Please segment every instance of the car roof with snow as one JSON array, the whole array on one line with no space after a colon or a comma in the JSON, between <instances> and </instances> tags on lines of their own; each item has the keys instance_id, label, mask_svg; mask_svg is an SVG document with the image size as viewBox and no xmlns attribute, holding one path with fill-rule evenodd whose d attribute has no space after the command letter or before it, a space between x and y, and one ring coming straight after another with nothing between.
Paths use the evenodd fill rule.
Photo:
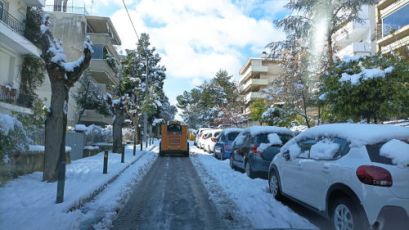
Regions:
<instances>
[{"instance_id":1,"label":"car roof with snow","mask_svg":"<svg viewBox=\"0 0 409 230\"><path fill-rule=\"evenodd\" d=\"M234 132L240 132L244 129L240 128L227 128L223 129L224 134L228 134Z\"/></svg>"},{"instance_id":2,"label":"car roof with snow","mask_svg":"<svg viewBox=\"0 0 409 230\"><path fill-rule=\"evenodd\" d=\"M294 134L290 129L282 127L270 126L253 126L243 130L243 132L251 132L249 133L253 136L264 133L276 133L292 135Z\"/></svg>"},{"instance_id":3,"label":"car roof with snow","mask_svg":"<svg viewBox=\"0 0 409 230\"><path fill-rule=\"evenodd\" d=\"M331 137L337 137L345 139L351 143L351 146L358 146L375 144L383 141L387 141L393 139L409 139L409 128L402 127L389 125L363 124L339 123L337 124L330 124L317 126L309 129L295 137L283 146L284 151L290 146L295 143L306 138L316 138L324 136Z\"/></svg>"}]
</instances>

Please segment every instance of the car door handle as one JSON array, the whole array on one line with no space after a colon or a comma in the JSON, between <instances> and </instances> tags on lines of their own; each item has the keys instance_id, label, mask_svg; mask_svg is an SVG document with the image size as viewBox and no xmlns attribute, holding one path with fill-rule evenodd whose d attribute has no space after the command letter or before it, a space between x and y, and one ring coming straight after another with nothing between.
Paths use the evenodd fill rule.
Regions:
<instances>
[{"instance_id":1,"label":"car door handle","mask_svg":"<svg viewBox=\"0 0 409 230\"><path fill-rule=\"evenodd\" d=\"M329 173L329 167L327 166L323 166L322 171L322 172L327 173Z\"/></svg>"}]
</instances>

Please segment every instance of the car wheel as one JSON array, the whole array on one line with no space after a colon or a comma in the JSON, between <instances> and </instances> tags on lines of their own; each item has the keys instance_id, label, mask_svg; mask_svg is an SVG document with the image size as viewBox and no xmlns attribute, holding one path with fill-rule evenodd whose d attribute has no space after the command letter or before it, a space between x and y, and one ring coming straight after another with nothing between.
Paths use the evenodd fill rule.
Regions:
<instances>
[{"instance_id":1,"label":"car wheel","mask_svg":"<svg viewBox=\"0 0 409 230\"><path fill-rule=\"evenodd\" d=\"M331 225L334 230L347 230L364 229L368 229L369 225L367 220L362 210L349 199L344 197L335 200L332 206L331 213L330 218L331 216Z\"/></svg>"},{"instance_id":2,"label":"car wheel","mask_svg":"<svg viewBox=\"0 0 409 230\"><path fill-rule=\"evenodd\" d=\"M280 200L282 196L281 194L281 190L279 181L279 177L275 170L273 170L270 172L269 183L269 192L273 194L273 195L276 200Z\"/></svg>"},{"instance_id":3,"label":"car wheel","mask_svg":"<svg viewBox=\"0 0 409 230\"><path fill-rule=\"evenodd\" d=\"M245 170L246 174L248 177L253 179L255 176L253 171L252 171L250 162L246 161L245 164Z\"/></svg>"}]
</instances>

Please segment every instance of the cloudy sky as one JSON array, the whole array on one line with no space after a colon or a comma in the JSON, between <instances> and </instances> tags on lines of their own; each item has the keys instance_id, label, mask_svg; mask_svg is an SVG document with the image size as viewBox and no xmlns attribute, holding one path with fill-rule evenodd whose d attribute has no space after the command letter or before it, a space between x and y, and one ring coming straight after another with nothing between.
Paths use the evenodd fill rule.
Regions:
<instances>
[{"instance_id":1,"label":"cloudy sky","mask_svg":"<svg viewBox=\"0 0 409 230\"><path fill-rule=\"evenodd\" d=\"M239 76L239 70L249 57L259 57L266 44L272 41L283 39L284 34L273 27L272 20L282 18L286 13L283 7L285 0L125 0L136 29L139 34L148 32L150 36L152 45L156 47L162 58L162 63L167 69L167 79L165 83L165 91L171 102L176 104L176 96L182 94L184 90L189 90L207 79L211 79L219 69L225 69L238 80ZM136 48L137 39L123 5L122 0L72 0L76 4L85 4L92 15L110 16L122 41L122 49Z\"/></svg>"}]
</instances>

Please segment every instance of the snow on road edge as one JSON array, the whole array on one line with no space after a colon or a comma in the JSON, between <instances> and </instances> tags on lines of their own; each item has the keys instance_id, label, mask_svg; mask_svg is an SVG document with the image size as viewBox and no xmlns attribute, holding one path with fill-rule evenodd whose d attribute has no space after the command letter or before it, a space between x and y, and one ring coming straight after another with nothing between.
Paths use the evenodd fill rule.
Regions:
<instances>
[{"instance_id":1,"label":"snow on road edge","mask_svg":"<svg viewBox=\"0 0 409 230\"><path fill-rule=\"evenodd\" d=\"M262 179L250 179L245 174L232 170L229 166L228 160L222 161L217 160L213 156L203 152L195 147L192 147L192 161L198 170L198 173L212 197L215 201L217 206L220 198L216 197L218 192L212 191L218 187L222 189L222 193L227 195L230 200L235 204L236 209L231 209L239 212L238 216L244 216L248 218L254 228L286 228L309 229L317 229L307 220L295 213L286 206L274 199L272 195L267 192L267 181Z\"/></svg>"}]
</instances>

